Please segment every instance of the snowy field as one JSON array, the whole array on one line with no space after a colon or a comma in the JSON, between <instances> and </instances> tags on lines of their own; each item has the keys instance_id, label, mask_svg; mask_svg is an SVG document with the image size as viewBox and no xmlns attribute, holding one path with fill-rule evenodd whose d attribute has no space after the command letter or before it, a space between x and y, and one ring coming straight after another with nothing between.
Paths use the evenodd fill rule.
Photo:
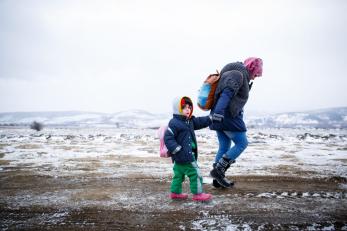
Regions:
<instances>
[{"instance_id":1,"label":"snowy field","mask_svg":"<svg viewBox=\"0 0 347 231\"><path fill-rule=\"evenodd\" d=\"M140 228L151 230L167 230L164 220L176 230L347 230L347 130L250 129L248 133L249 146L227 173L227 177L236 179L236 185L233 190L226 191L213 189L210 183L209 173L218 144L215 133L207 129L196 132L199 150L199 165L204 178L206 191L213 194L213 200L209 203L201 204L190 200L183 202L171 202L168 197L172 166L171 159L159 158L159 140L154 129L73 128L46 128L42 131L38 132L25 128L0 128L0 214L1 222L0 229L44 229L48 228L81 230L86 229L98 230L111 229L130 230ZM189 193L189 186L185 183L184 188Z\"/></svg>"},{"instance_id":2,"label":"snowy field","mask_svg":"<svg viewBox=\"0 0 347 231\"><path fill-rule=\"evenodd\" d=\"M159 141L156 134L156 130L150 129L127 129L93 128L46 129L41 132L36 132L29 129L10 129L2 128L0 132L0 171L10 171L14 167L21 167L29 169L43 175L58 176L98 173L112 177L119 177L139 173L150 176L167 176L171 174L172 165L170 160L158 157ZM250 145L233 166L229 174L238 175L297 175L303 177L318 177L337 176L347 178L347 130L316 130L271 129L267 130L249 130L248 135ZM211 166L218 146L215 133L207 129L196 132L199 148L199 162L203 175L207 176ZM120 156L141 159L132 169L118 160Z\"/></svg>"}]
</instances>

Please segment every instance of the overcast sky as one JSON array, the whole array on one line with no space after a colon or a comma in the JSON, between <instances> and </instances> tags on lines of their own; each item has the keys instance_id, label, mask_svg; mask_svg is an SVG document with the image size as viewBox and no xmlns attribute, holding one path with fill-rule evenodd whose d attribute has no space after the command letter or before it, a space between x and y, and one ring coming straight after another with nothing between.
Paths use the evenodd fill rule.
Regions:
<instances>
[{"instance_id":1,"label":"overcast sky","mask_svg":"<svg viewBox=\"0 0 347 231\"><path fill-rule=\"evenodd\" d=\"M150 0L143 1L125 0L106 1L44 0L40 1L26 0L0 0L0 112L27 111L55 111L70 110L104 112L114 112L131 109L142 109L155 113L170 112L172 99L177 96L191 96L195 104L198 89L206 76L230 62L241 61L250 56L262 57L264 64L263 77L256 79L245 110L278 112L307 110L340 106L347 106L347 0L287 0L260 1L256 0L195 1L181 0L170 1L160 0L156 1Z\"/></svg>"}]
</instances>

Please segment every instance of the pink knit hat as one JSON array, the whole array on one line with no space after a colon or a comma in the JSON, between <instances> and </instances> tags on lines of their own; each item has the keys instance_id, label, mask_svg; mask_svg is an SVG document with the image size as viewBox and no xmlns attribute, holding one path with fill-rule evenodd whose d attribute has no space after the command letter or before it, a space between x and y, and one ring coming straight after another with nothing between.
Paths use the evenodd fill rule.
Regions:
<instances>
[{"instance_id":1,"label":"pink knit hat","mask_svg":"<svg viewBox=\"0 0 347 231\"><path fill-rule=\"evenodd\" d=\"M249 57L251 58L247 58L244 62L244 64L246 68L250 74L250 79L254 79L256 77L262 76L263 67L263 63L262 59L254 57Z\"/></svg>"}]
</instances>

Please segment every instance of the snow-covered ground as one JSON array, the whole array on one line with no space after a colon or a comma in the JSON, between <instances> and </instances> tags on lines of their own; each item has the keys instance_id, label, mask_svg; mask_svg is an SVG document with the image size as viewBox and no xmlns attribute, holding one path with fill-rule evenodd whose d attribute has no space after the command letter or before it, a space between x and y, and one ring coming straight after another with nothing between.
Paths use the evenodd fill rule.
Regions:
<instances>
[{"instance_id":1,"label":"snow-covered ground","mask_svg":"<svg viewBox=\"0 0 347 231\"><path fill-rule=\"evenodd\" d=\"M146 227L150 230L167 230L165 223L179 230L315 230L347 230L347 225L345 217L347 192L347 131L338 129L334 130L300 129L250 129L248 133L249 146L227 173L227 178L237 178L237 185L231 190L216 190L210 185L205 185L204 189L213 194L213 200L206 204L195 203L191 200L180 202L171 202L167 197L172 171L172 164L170 159L159 157L159 141L155 129L78 128L46 128L40 133L25 127L0 127L0 197L0 229L44 229L48 227L68 230L85 228L94 229L123 229L131 227ZM207 129L196 131L199 149L199 163L205 182L210 182L209 174L218 145L215 133ZM189 191L187 183L183 190Z\"/></svg>"},{"instance_id":2,"label":"snow-covered ground","mask_svg":"<svg viewBox=\"0 0 347 231\"><path fill-rule=\"evenodd\" d=\"M171 160L160 158L158 153L159 143L155 129L122 129L100 128L51 128L38 132L25 128L0 128L0 171L10 171L14 167L24 166L44 175L65 175L91 173L104 173L114 177L131 174L139 173L147 175L164 176L171 174ZM260 130L250 129L248 135L250 145L233 166L229 174L238 175L297 175L303 177L323 177L332 176L347 177L347 130L262 129ZM203 175L207 176L217 149L217 139L214 132L207 129L197 131L197 137L199 148L199 162ZM142 160L133 169L118 160L119 156L127 156L131 158L138 158Z\"/></svg>"}]
</instances>

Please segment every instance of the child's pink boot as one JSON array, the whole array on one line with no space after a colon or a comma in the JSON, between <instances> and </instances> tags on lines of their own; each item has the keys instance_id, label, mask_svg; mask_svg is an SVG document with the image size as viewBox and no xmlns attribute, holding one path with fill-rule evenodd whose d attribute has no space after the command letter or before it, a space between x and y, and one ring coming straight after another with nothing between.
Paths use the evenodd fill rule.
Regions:
<instances>
[{"instance_id":1,"label":"child's pink boot","mask_svg":"<svg viewBox=\"0 0 347 231\"><path fill-rule=\"evenodd\" d=\"M212 195L211 194L201 193L199 194L194 194L193 196L193 200L196 201L207 201L211 199L212 199Z\"/></svg>"},{"instance_id":2,"label":"child's pink boot","mask_svg":"<svg viewBox=\"0 0 347 231\"><path fill-rule=\"evenodd\" d=\"M171 193L170 196L171 199L187 199L188 198L188 194L182 193L181 194Z\"/></svg>"}]
</instances>

